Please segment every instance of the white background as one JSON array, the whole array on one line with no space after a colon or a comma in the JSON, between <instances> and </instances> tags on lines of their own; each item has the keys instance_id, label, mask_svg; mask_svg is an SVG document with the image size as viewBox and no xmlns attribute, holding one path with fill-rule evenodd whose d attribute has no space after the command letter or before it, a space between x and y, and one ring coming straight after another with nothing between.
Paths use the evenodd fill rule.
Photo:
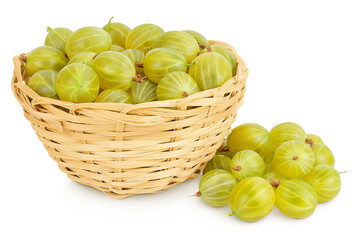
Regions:
<instances>
[{"instance_id":1,"label":"white background","mask_svg":"<svg viewBox=\"0 0 360 240\"><path fill-rule=\"evenodd\" d=\"M258 1L254 0L244 1L157 1L153 0L115 1L73 1L9 1L2 3L0 37L1 98L0 213L0 239L191 239L340 239L355 239L359 234L359 178L360 156L359 152L360 54L360 18L358 1L287 1ZM342 188L338 197L329 203L319 204L314 214L306 219L297 220L286 217L275 208L266 218L254 223L247 223L225 214L230 208L215 208L208 206L200 199L189 196L197 192L200 178L188 181L162 193L129 197L122 200L115 200L98 191L71 181L57 167L56 163L49 157L12 94L10 84L13 69L12 57L43 44L47 27L66 27L73 30L85 26L103 26L111 16L132 28L140 24L149 22L160 25L164 30L177 30L192 29L200 32L209 39L222 40L234 46L247 64L250 71L244 105L239 110L235 126L247 122L256 122L269 129L276 124L287 121L298 122L307 132L318 134L331 149L336 157L336 169L349 172L342 175Z\"/></svg>"}]
</instances>

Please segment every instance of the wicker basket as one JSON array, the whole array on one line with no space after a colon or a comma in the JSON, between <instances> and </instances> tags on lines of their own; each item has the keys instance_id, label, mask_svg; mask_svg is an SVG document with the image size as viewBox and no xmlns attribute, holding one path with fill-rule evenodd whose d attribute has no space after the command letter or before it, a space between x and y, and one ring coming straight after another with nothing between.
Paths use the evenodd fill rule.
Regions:
<instances>
[{"instance_id":1,"label":"wicker basket","mask_svg":"<svg viewBox=\"0 0 360 240\"><path fill-rule=\"evenodd\" d=\"M23 62L19 56L14 57L15 70L12 82L12 89L15 96L23 108L25 117L29 120L38 137L45 147L49 154L58 164L60 170L67 174L69 178L79 183L93 187L115 198L122 198L136 194L155 193L169 188L190 178L195 178L213 156L225 137L231 130L231 124L235 121L237 109L242 105L248 71L245 64L232 47L225 43L211 40L212 44L222 44L232 51L238 64L236 76L230 79L220 87L197 93L183 99L142 103L134 105L130 104L104 103L87 103L77 104L54 99L41 97L26 85L28 79Z\"/></svg>"}]
</instances>

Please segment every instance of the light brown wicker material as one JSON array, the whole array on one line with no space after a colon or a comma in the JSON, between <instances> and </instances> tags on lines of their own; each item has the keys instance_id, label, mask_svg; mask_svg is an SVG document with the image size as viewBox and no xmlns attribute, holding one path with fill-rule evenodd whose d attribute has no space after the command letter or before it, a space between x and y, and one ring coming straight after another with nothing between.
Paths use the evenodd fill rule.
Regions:
<instances>
[{"instance_id":1,"label":"light brown wicker material","mask_svg":"<svg viewBox=\"0 0 360 240\"><path fill-rule=\"evenodd\" d=\"M150 102L133 105L129 104L105 103L89 103L77 104L49 98L41 97L26 85L27 79L25 68L20 55L14 58L15 69L12 81L12 89L16 98L23 108L25 117L30 121L32 126L51 157L57 162L60 170L67 174L70 179L85 185L91 186L115 198L123 198L131 195L158 192L169 188L190 178L195 178L213 156L225 137L231 130L231 124L235 121L237 109L242 105L248 71L245 64L232 47L225 43L211 40L211 44L222 44L232 51L238 64L236 76L229 80L219 88L209 90L194 94L184 99Z\"/></svg>"}]
</instances>

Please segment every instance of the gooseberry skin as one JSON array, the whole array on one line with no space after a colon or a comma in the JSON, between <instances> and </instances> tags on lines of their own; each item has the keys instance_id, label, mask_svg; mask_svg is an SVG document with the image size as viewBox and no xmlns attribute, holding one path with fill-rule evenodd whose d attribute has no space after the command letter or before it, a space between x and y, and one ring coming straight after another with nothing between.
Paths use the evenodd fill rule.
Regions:
<instances>
[{"instance_id":1,"label":"gooseberry skin","mask_svg":"<svg viewBox=\"0 0 360 240\"><path fill-rule=\"evenodd\" d=\"M164 76L160 81L158 85L156 95L158 100L163 101L161 100L179 99L184 98L195 93L200 92L196 82L186 73L181 71L173 71Z\"/></svg>"},{"instance_id":2,"label":"gooseberry skin","mask_svg":"<svg viewBox=\"0 0 360 240\"><path fill-rule=\"evenodd\" d=\"M270 141L270 147L273 152L275 152L279 146L285 142L293 140L296 140L305 143L306 136L305 132L302 128L302 127L295 123L290 122L286 122L277 125L271 129L269 133Z\"/></svg>"},{"instance_id":3,"label":"gooseberry skin","mask_svg":"<svg viewBox=\"0 0 360 240\"><path fill-rule=\"evenodd\" d=\"M232 70L232 76L235 76L236 74L236 68L237 64L235 59L233 53L226 48L225 46L218 44L214 44L208 46L201 51L201 53L212 52L216 52L220 54L226 58L230 65Z\"/></svg>"},{"instance_id":4,"label":"gooseberry skin","mask_svg":"<svg viewBox=\"0 0 360 240\"><path fill-rule=\"evenodd\" d=\"M81 52L72 57L68 63L68 65L74 63L92 64L93 59L96 54L97 53L91 52Z\"/></svg>"},{"instance_id":5,"label":"gooseberry skin","mask_svg":"<svg viewBox=\"0 0 360 240\"><path fill-rule=\"evenodd\" d=\"M126 103L130 104L131 102L131 100L129 94L123 90L119 89L108 89L103 91L96 97L95 102L117 103Z\"/></svg>"},{"instance_id":6,"label":"gooseberry skin","mask_svg":"<svg viewBox=\"0 0 360 240\"><path fill-rule=\"evenodd\" d=\"M314 134L306 134L306 139L308 143L311 139L312 141L312 143L319 143L324 144L323 140L318 136Z\"/></svg>"},{"instance_id":7,"label":"gooseberry skin","mask_svg":"<svg viewBox=\"0 0 360 240\"><path fill-rule=\"evenodd\" d=\"M162 78L167 74L174 71L180 71L187 72L187 65L185 57L179 52L173 49L167 48L158 48L153 50L146 54L143 62L144 72L148 79L155 83L159 83Z\"/></svg>"},{"instance_id":8,"label":"gooseberry skin","mask_svg":"<svg viewBox=\"0 0 360 240\"><path fill-rule=\"evenodd\" d=\"M65 48L67 55L70 59L77 54L81 52L94 52L99 53L107 51L110 49L112 42L111 36L107 32L100 28L96 27L85 27L79 29L72 34L67 41Z\"/></svg>"},{"instance_id":9,"label":"gooseberry skin","mask_svg":"<svg viewBox=\"0 0 360 240\"><path fill-rule=\"evenodd\" d=\"M324 165L316 166L312 169L308 175L303 178L304 181L310 184L314 189L317 194L319 204L320 203L327 202L331 200L337 196L340 190L341 186L341 181L339 173L332 167Z\"/></svg>"},{"instance_id":10,"label":"gooseberry skin","mask_svg":"<svg viewBox=\"0 0 360 240\"><path fill-rule=\"evenodd\" d=\"M46 97L57 99L58 99L55 87L55 82L58 72L53 70L42 70L37 72L30 78L30 79L27 84L34 91L41 96Z\"/></svg>"},{"instance_id":11,"label":"gooseberry skin","mask_svg":"<svg viewBox=\"0 0 360 240\"><path fill-rule=\"evenodd\" d=\"M261 177L264 173L265 169L265 165L264 161L259 154L253 151L249 150L244 150L235 154L235 155L232 159L231 164L230 162L231 171L236 178L240 181L250 177Z\"/></svg>"},{"instance_id":12,"label":"gooseberry skin","mask_svg":"<svg viewBox=\"0 0 360 240\"><path fill-rule=\"evenodd\" d=\"M102 90L113 88L118 89L122 89L125 91L132 87L134 78L136 73L135 71L135 67L129 58L123 54L118 52L112 51L109 51L98 54L93 61L92 65L98 75L100 79L100 85Z\"/></svg>"},{"instance_id":13,"label":"gooseberry skin","mask_svg":"<svg viewBox=\"0 0 360 240\"><path fill-rule=\"evenodd\" d=\"M125 48L128 49L138 49L144 52L145 53L149 52L149 48L153 45L154 40L164 33L164 30L158 26L153 24L142 24L132 29L128 34L125 41Z\"/></svg>"},{"instance_id":14,"label":"gooseberry skin","mask_svg":"<svg viewBox=\"0 0 360 240\"><path fill-rule=\"evenodd\" d=\"M51 29L50 27L47 28L48 32L48 33L45 39L44 45L54 47L61 51L61 52L65 53L65 46L68 39L73 32L69 29L60 27L58 28Z\"/></svg>"},{"instance_id":15,"label":"gooseberry skin","mask_svg":"<svg viewBox=\"0 0 360 240\"><path fill-rule=\"evenodd\" d=\"M232 77L231 67L227 60L220 54L213 52L205 53L200 55L194 59L193 64L189 68L189 74L198 84L200 91L204 91L205 90L219 87L228 80Z\"/></svg>"},{"instance_id":16,"label":"gooseberry skin","mask_svg":"<svg viewBox=\"0 0 360 240\"><path fill-rule=\"evenodd\" d=\"M269 183L264 179L260 177L251 177L244 180L236 184L231 193L229 199L229 205L234 215L244 221L251 222L257 221L261 219L270 213L274 206L275 202L275 193L273 189Z\"/></svg>"},{"instance_id":17,"label":"gooseberry skin","mask_svg":"<svg viewBox=\"0 0 360 240\"><path fill-rule=\"evenodd\" d=\"M60 99L66 101L76 103L93 102L97 96L99 92L100 83L99 78L95 71L89 66L85 64L77 63L73 63L65 67L58 73L55 84L56 91Z\"/></svg>"},{"instance_id":18,"label":"gooseberry skin","mask_svg":"<svg viewBox=\"0 0 360 240\"><path fill-rule=\"evenodd\" d=\"M102 28L107 32L108 32L112 39L112 44L120 46L123 48L125 48L125 40L127 36L131 29L127 26L121 23L115 22L111 22L112 18L111 18L108 23Z\"/></svg>"},{"instance_id":19,"label":"gooseberry skin","mask_svg":"<svg viewBox=\"0 0 360 240\"><path fill-rule=\"evenodd\" d=\"M313 167L315 162L315 157L313 152L309 146L302 142L296 141L289 141L282 144L277 150L271 163L272 168L271 168L273 172L278 172L282 175L288 178L301 178L308 174Z\"/></svg>"},{"instance_id":20,"label":"gooseberry skin","mask_svg":"<svg viewBox=\"0 0 360 240\"><path fill-rule=\"evenodd\" d=\"M230 163L232 159L224 155L216 155L208 162L203 170L203 174L207 174L206 173L216 169L222 169L231 172L231 170Z\"/></svg>"},{"instance_id":21,"label":"gooseberry skin","mask_svg":"<svg viewBox=\"0 0 360 240\"><path fill-rule=\"evenodd\" d=\"M289 180L283 180L277 188L275 192L276 198L276 205L279 210L286 215L293 218L304 218L309 216L315 211L317 204L318 200L317 195L315 191L311 186L311 185L301 180L295 179Z\"/></svg>"},{"instance_id":22,"label":"gooseberry skin","mask_svg":"<svg viewBox=\"0 0 360 240\"><path fill-rule=\"evenodd\" d=\"M271 184L275 184L275 186L271 185L275 188L276 185L287 179L287 178L279 174L272 171L268 171L267 173L263 173L265 174L261 177L263 178L269 182Z\"/></svg>"},{"instance_id":23,"label":"gooseberry skin","mask_svg":"<svg viewBox=\"0 0 360 240\"><path fill-rule=\"evenodd\" d=\"M208 46L209 44L208 40L201 34L195 31L191 30L183 30L183 32L185 32L189 34L197 41L200 48L201 49L202 49Z\"/></svg>"},{"instance_id":24,"label":"gooseberry skin","mask_svg":"<svg viewBox=\"0 0 360 240\"><path fill-rule=\"evenodd\" d=\"M28 54L26 62L26 71L28 75L30 77L35 73L41 70L50 70L59 71L67 64L68 60L62 52L56 48L48 46L41 46L34 49Z\"/></svg>"},{"instance_id":25,"label":"gooseberry skin","mask_svg":"<svg viewBox=\"0 0 360 240\"><path fill-rule=\"evenodd\" d=\"M132 62L134 63L136 70L136 72L142 75L143 76L145 75L144 70L142 66L138 66L140 63L140 65L143 63L145 55L143 52L137 49L127 49L122 52L122 53L128 57L129 57Z\"/></svg>"},{"instance_id":26,"label":"gooseberry skin","mask_svg":"<svg viewBox=\"0 0 360 240\"><path fill-rule=\"evenodd\" d=\"M140 103L153 101L156 100L156 93L157 85L154 83L148 80L144 79L141 83L135 82L134 83L132 87L129 91L132 101L132 103L136 104Z\"/></svg>"},{"instance_id":27,"label":"gooseberry skin","mask_svg":"<svg viewBox=\"0 0 360 240\"><path fill-rule=\"evenodd\" d=\"M325 145L320 143L317 143L312 146L312 147L315 157L315 166L322 165L327 165L333 167L334 167L335 161L335 160L334 156L329 148Z\"/></svg>"},{"instance_id":28,"label":"gooseberry skin","mask_svg":"<svg viewBox=\"0 0 360 240\"><path fill-rule=\"evenodd\" d=\"M111 45L110 49L108 50L110 51L123 52L125 49L123 47L116 45Z\"/></svg>"},{"instance_id":29,"label":"gooseberry skin","mask_svg":"<svg viewBox=\"0 0 360 240\"><path fill-rule=\"evenodd\" d=\"M245 123L233 129L227 139L228 147L229 151L234 155L238 152L244 150L251 150L256 152L262 157L263 157L266 164L270 164L273 156L271 149L270 151L269 133L264 127L258 124L252 123Z\"/></svg>"},{"instance_id":30,"label":"gooseberry skin","mask_svg":"<svg viewBox=\"0 0 360 240\"><path fill-rule=\"evenodd\" d=\"M226 206L229 201L229 196L233 188L237 182L236 178L229 172L225 170L219 169L214 170L210 171L203 176L200 181L199 186L199 192L203 200L209 205L215 207L219 207Z\"/></svg>"},{"instance_id":31,"label":"gooseberry skin","mask_svg":"<svg viewBox=\"0 0 360 240\"><path fill-rule=\"evenodd\" d=\"M163 33L160 37L155 40L152 46L152 49L161 48L170 48L176 50L182 54L186 59L187 63L191 63L193 59L195 59L200 50L197 41L189 34L185 32L181 31L170 31Z\"/></svg>"},{"instance_id":32,"label":"gooseberry skin","mask_svg":"<svg viewBox=\"0 0 360 240\"><path fill-rule=\"evenodd\" d=\"M230 153L230 152L227 146L227 140L224 140L222 143L222 144L216 152L216 155L224 155L230 158L231 160L234 155Z\"/></svg>"}]
</instances>

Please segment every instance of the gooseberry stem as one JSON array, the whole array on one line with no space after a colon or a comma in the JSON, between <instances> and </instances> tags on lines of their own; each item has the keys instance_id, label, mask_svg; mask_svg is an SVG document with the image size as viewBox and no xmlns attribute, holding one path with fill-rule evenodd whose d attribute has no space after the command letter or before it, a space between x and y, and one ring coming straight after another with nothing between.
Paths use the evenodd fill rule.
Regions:
<instances>
[{"instance_id":1,"label":"gooseberry stem","mask_svg":"<svg viewBox=\"0 0 360 240\"><path fill-rule=\"evenodd\" d=\"M199 47L202 49L204 49L206 46L201 43L198 42Z\"/></svg>"},{"instance_id":2,"label":"gooseberry stem","mask_svg":"<svg viewBox=\"0 0 360 240\"><path fill-rule=\"evenodd\" d=\"M195 62L191 62L190 64L187 64L187 68L188 67L195 65Z\"/></svg>"},{"instance_id":3,"label":"gooseberry stem","mask_svg":"<svg viewBox=\"0 0 360 240\"><path fill-rule=\"evenodd\" d=\"M235 213L233 212L231 213L225 213L226 215L231 216L235 215Z\"/></svg>"},{"instance_id":4,"label":"gooseberry stem","mask_svg":"<svg viewBox=\"0 0 360 240\"><path fill-rule=\"evenodd\" d=\"M143 83L143 78L145 78L141 76L143 75L137 73L134 77L133 80L135 82L139 83L139 84Z\"/></svg>"},{"instance_id":5,"label":"gooseberry stem","mask_svg":"<svg viewBox=\"0 0 360 240\"><path fill-rule=\"evenodd\" d=\"M226 146L221 145L218 150L220 152L224 152L229 151L228 147Z\"/></svg>"},{"instance_id":6,"label":"gooseberry stem","mask_svg":"<svg viewBox=\"0 0 360 240\"><path fill-rule=\"evenodd\" d=\"M93 58L93 60L97 57L100 53L96 53Z\"/></svg>"},{"instance_id":7,"label":"gooseberry stem","mask_svg":"<svg viewBox=\"0 0 360 240\"><path fill-rule=\"evenodd\" d=\"M182 96L184 97L188 97L190 95L185 91L183 91Z\"/></svg>"},{"instance_id":8,"label":"gooseberry stem","mask_svg":"<svg viewBox=\"0 0 360 240\"><path fill-rule=\"evenodd\" d=\"M53 30L52 28L48 26L47 28L47 32L49 32Z\"/></svg>"},{"instance_id":9,"label":"gooseberry stem","mask_svg":"<svg viewBox=\"0 0 360 240\"><path fill-rule=\"evenodd\" d=\"M239 166L234 166L232 169L236 171L240 171L241 169L241 167Z\"/></svg>"},{"instance_id":10,"label":"gooseberry stem","mask_svg":"<svg viewBox=\"0 0 360 240\"><path fill-rule=\"evenodd\" d=\"M190 196L193 196L200 197L201 195L200 191L199 191L193 195Z\"/></svg>"},{"instance_id":11,"label":"gooseberry stem","mask_svg":"<svg viewBox=\"0 0 360 240\"><path fill-rule=\"evenodd\" d=\"M272 186L273 187L277 188L281 182L280 180L275 180L275 179L270 182L270 183Z\"/></svg>"},{"instance_id":12,"label":"gooseberry stem","mask_svg":"<svg viewBox=\"0 0 360 240\"><path fill-rule=\"evenodd\" d=\"M146 47L144 48L142 49L144 50L152 50L152 47Z\"/></svg>"},{"instance_id":13,"label":"gooseberry stem","mask_svg":"<svg viewBox=\"0 0 360 240\"><path fill-rule=\"evenodd\" d=\"M108 24L110 24L112 20L114 17L115 16L113 16L109 19Z\"/></svg>"},{"instance_id":14,"label":"gooseberry stem","mask_svg":"<svg viewBox=\"0 0 360 240\"><path fill-rule=\"evenodd\" d=\"M135 62L136 67L143 68L144 67L142 62L138 61Z\"/></svg>"},{"instance_id":15,"label":"gooseberry stem","mask_svg":"<svg viewBox=\"0 0 360 240\"><path fill-rule=\"evenodd\" d=\"M294 155L292 158L292 160L297 160L298 158L298 156Z\"/></svg>"},{"instance_id":16,"label":"gooseberry stem","mask_svg":"<svg viewBox=\"0 0 360 240\"><path fill-rule=\"evenodd\" d=\"M307 138L305 141L305 143L310 145L310 146L312 149L314 145L314 141L311 139Z\"/></svg>"},{"instance_id":17,"label":"gooseberry stem","mask_svg":"<svg viewBox=\"0 0 360 240\"><path fill-rule=\"evenodd\" d=\"M348 171L344 171L342 172L338 172L339 174L343 174L347 172Z\"/></svg>"},{"instance_id":18,"label":"gooseberry stem","mask_svg":"<svg viewBox=\"0 0 360 240\"><path fill-rule=\"evenodd\" d=\"M211 49L210 45L206 47L207 52L212 52L212 47Z\"/></svg>"}]
</instances>

